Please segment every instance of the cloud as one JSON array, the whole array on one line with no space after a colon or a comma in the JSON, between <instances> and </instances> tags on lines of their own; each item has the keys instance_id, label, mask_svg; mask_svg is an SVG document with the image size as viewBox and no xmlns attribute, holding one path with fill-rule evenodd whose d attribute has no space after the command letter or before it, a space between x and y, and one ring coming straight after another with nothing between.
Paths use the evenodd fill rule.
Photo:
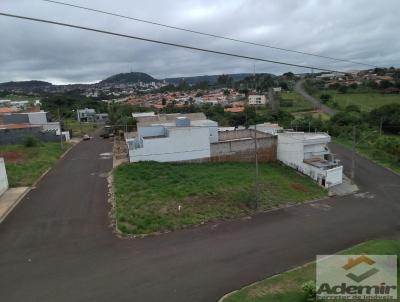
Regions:
<instances>
[{"instance_id":1,"label":"cloud","mask_svg":"<svg viewBox=\"0 0 400 302\"><path fill-rule=\"evenodd\" d=\"M226 1L219 0L165 1L148 0L144 1L119 0L111 2L106 0L92 1L65 0L71 3L177 26L255 42L358 61L381 66L394 66L400 59L400 41L397 37L400 20L397 15L400 5L397 0L372 1L356 0L349 1L337 0ZM179 76L241 72L253 72L254 64L257 72L283 73L287 71L304 72L308 70L264 63L181 49L156 44L27 21L0 17L1 38L0 65L0 81L38 79L61 83L94 82L119 72L142 71L159 78ZM159 27L128 20L48 3L43 1L11 0L2 0L1 11L69 23L171 42L270 59L339 70L362 69L362 66L332 61L233 42Z\"/></svg>"}]
</instances>

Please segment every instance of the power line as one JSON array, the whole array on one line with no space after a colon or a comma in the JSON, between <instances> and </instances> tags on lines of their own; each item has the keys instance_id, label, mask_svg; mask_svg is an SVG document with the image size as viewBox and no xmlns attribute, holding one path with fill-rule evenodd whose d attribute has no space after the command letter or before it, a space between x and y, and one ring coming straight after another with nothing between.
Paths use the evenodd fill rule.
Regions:
<instances>
[{"instance_id":1,"label":"power line","mask_svg":"<svg viewBox=\"0 0 400 302\"><path fill-rule=\"evenodd\" d=\"M204 52L217 54L234 57L251 60L289 66L309 69L313 69L321 71L325 71L339 73L343 73L343 72L336 70L322 68L291 63L260 58L238 54L196 47L192 46L157 40L136 36L124 34L113 32L92 28L49 20L30 17L11 14L0 12L0 15L3 16L15 18L50 24L78 29L111 35L121 37L139 40L154 43L182 48Z\"/></svg>"},{"instance_id":2,"label":"power line","mask_svg":"<svg viewBox=\"0 0 400 302\"><path fill-rule=\"evenodd\" d=\"M132 17L115 13L105 11L88 7L71 4L69 3L51 0L42 0L42 1L55 4L62 5L95 12L135 21L154 25L166 28L187 32L226 40L241 43L267 48L310 56L331 60L344 62L378 68L378 66L370 64L349 60L343 59L327 56L301 51L270 45L253 42L228 37L214 34L202 32L195 30L164 24L158 22L142 19Z\"/></svg>"}]
</instances>

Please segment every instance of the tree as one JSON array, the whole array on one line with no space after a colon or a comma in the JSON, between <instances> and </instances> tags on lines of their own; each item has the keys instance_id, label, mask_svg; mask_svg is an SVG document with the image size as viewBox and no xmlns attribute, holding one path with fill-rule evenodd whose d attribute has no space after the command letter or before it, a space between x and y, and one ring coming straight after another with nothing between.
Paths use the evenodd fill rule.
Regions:
<instances>
[{"instance_id":1,"label":"tree","mask_svg":"<svg viewBox=\"0 0 400 302\"><path fill-rule=\"evenodd\" d=\"M339 87L338 90L339 92L344 94L347 93L348 89L348 87L343 85Z\"/></svg>"},{"instance_id":2,"label":"tree","mask_svg":"<svg viewBox=\"0 0 400 302\"><path fill-rule=\"evenodd\" d=\"M348 112L356 112L360 113L361 111L360 107L356 105L352 104L347 106L346 105L345 111Z\"/></svg>"},{"instance_id":3,"label":"tree","mask_svg":"<svg viewBox=\"0 0 400 302\"><path fill-rule=\"evenodd\" d=\"M377 125L379 128L382 122L382 130L393 133L400 133L400 104L387 104L371 111L369 114L369 119L372 125Z\"/></svg>"},{"instance_id":4,"label":"tree","mask_svg":"<svg viewBox=\"0 0 400 302\"><path fill-rule=\"evenodd\" d=\"M381 89L385 89L393 86L393 85L390 81L386 80L382 80L379 85L379 86Z\"/></svg>"},{"instance_id":5,"label":"tree","mask_svg":"<svg viewBox=\"0 0 400 302\"><path fill-rule=\"evenodd\" d=\"M233 82L233 78L228 75L221 74L223 75L218 76L217 83L222 86L229 87L229 88L232 87Z\"/></svg>"},{"instance_id":6,"label":"tree","mask_svg":"<svg viewBox=\"0 0 400 302\"><path fill-rule=\"evenodd\" d=\"M331 95L327 94L321 94L320 99L323 104L326 104L331 99Z\"/></svg>"},{"instance_id":7,"label":"tree","mask_svg":"<svg viewBox=\"0 0 400 302\"><path fill-rule=\"evenodd\" d=\"M353 89L357 89L358 88L358 84L357 83L353 83L348 86Z\"/></svg>"}]
</instances>

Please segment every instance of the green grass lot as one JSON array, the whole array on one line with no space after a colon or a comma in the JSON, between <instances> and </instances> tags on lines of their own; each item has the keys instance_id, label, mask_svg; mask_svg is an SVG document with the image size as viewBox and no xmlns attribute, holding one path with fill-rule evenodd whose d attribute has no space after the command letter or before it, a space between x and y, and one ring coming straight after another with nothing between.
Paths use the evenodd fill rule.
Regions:
<instances>
[{"instance_id":1,"label":"green grass lot","mask_svg":"<svg viewBox=\"0 0 400 302\"><path fill-rule=\"evenodd\" d=\"M29 186L33 184L46 170L54 165L60 157L71 145L67 143L64 143L64 149L62 150L59 143L41 143L34 147L26 147L22 145L0 145L0 157L5 157L6 168L9 184L10 187Z\"/></svg>"},{"instance_id":2,"label":"green grass lot","mask_svg":"<svg viewBox=\"0 0 400 302\"><path fill-rule=\"evenodd\" d=\"M81 137L86 134L89 134L93 132L97 129L97 125L94 123L80 123L76 120L73 119L69 119L64 121L64 125L66 129L71 129L72 131L72 136L75 137Z\"/></svg>"},{"instance_id":3,"label":"green grass lot","mask_svg":"<svg viewBox=\"0 0 400 302\"><path fill-rule=\"evenodd\" d=\"M223 302L298 302L307 301L301 288L304 283L311 280L315 280L315 263L312 263L264 280L244 288L224 299ZM360 254L369 255L398 255L400 258L400 240L373 240L351 248L340 253L341 254L355 255ZM400 286L400 267L398 270L398 283ZM335 302L345 302L342 300L328 300ZM366 300L361 300L361 302Z\"/></svg>"},{"instance_id":4,"label":"green grass lot","mask_svg":"<svg viewBox=\"0 0 400 302\"><path fill-rule=\"evenodd\" d=\"M399 155L396 157L392 155L385 152L385 150L375 147L373 138L370 140L365 139L356 145L356 151L360 154L388 168L389 168L398 173L400 173L400 164ZM344 146L352 150L352 141L348 139L336 137L333 141ZM391 136L385 135L385 137L390 138L394 140L400 141L400 137L395 135Z\"/></svg>"},{"instance_id":5,"label":"green grass lot","mask_svg":"<svg viewBox=\"0 0 400 302\"><path fill-rule=\"evenodd\" d=\"M332 103L335 101L338 103L340 108L343 109L348 105L355 105L359 106L362 111L368 112L374 109L382 106L388 104L395 103L400 104L400 94L383 94L376 91L365 92L361 93L356 90L353 94L350 89L349 92L345 94L338 93L336 90L321 90L314 95L319 99L321 94L331 94L331 101L328 102L327 105L332 107Z\"/></svg>"},{"instance_id":6,"label":"green grass lot","mask_svg":"<svg viewBox=\"0 0 400 302\"><path fill-rule=\"evenodd\" d=\"M298 93L294 91L290 92L283 92L280 96L282 100L281 103L280 109L291 113L307 111L313 110L314 109L312 104L306 100ZM292 106L283 106L285 105L285 101L287 101L292 102Z\"/></svg>"},{"instance_id":7,"label":"green grass lot","mask_svg":"<svg viewBox=\"0 0 400 302\"><path fill-rule=\"evenodd\" d=\"M116 209L115 214L118 228L122 233L141 234L178 229L187 226L252 214L257 210L253 209L255 181L255 165L248 163L212 163L190 164L177 164L150 162L143 162L134 164L125 164L114 169L114 189L116 201ZM326 191L313 182L310 178L300 174L289 168L276 163L261 163L260 168L260 193L258 210L265 210L291 203L298 203L308 200L321 198L327 195ZM177 210L180 204L181 210Z\"/></svg>"}]
</instances>

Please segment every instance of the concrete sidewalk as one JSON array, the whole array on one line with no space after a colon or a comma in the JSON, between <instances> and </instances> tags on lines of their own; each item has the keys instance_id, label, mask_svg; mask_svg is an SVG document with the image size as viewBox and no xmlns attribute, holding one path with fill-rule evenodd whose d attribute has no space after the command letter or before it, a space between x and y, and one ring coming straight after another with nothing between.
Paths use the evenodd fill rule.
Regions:
<instances>
[{"instance_id":1,"label":"concrete sidewalk","mask_svg":"<svg viewBox=\"0 0 400 302\"><path fill-rule=\"evenodd\" d=\"M11 188L7 190L4 194L0 196L0 224L14 208L28 192L30 189L30 187L19 187L17 188Z\"/></svg>"},{"instance_id":2,"label":"concrete sidewalk","mask_svg":"<svg viewBox=\"0 0 400 302\"><path fill-rule=\"evenodd\" d=\"M334 195L341 196L345 196L351 194L356 193L359 189L357 185L351 182L351 181L348 177L343 174L343 182L340 184L329 188L329 195L332 196L336 196Z\"/></svg>"}]
</instances>

